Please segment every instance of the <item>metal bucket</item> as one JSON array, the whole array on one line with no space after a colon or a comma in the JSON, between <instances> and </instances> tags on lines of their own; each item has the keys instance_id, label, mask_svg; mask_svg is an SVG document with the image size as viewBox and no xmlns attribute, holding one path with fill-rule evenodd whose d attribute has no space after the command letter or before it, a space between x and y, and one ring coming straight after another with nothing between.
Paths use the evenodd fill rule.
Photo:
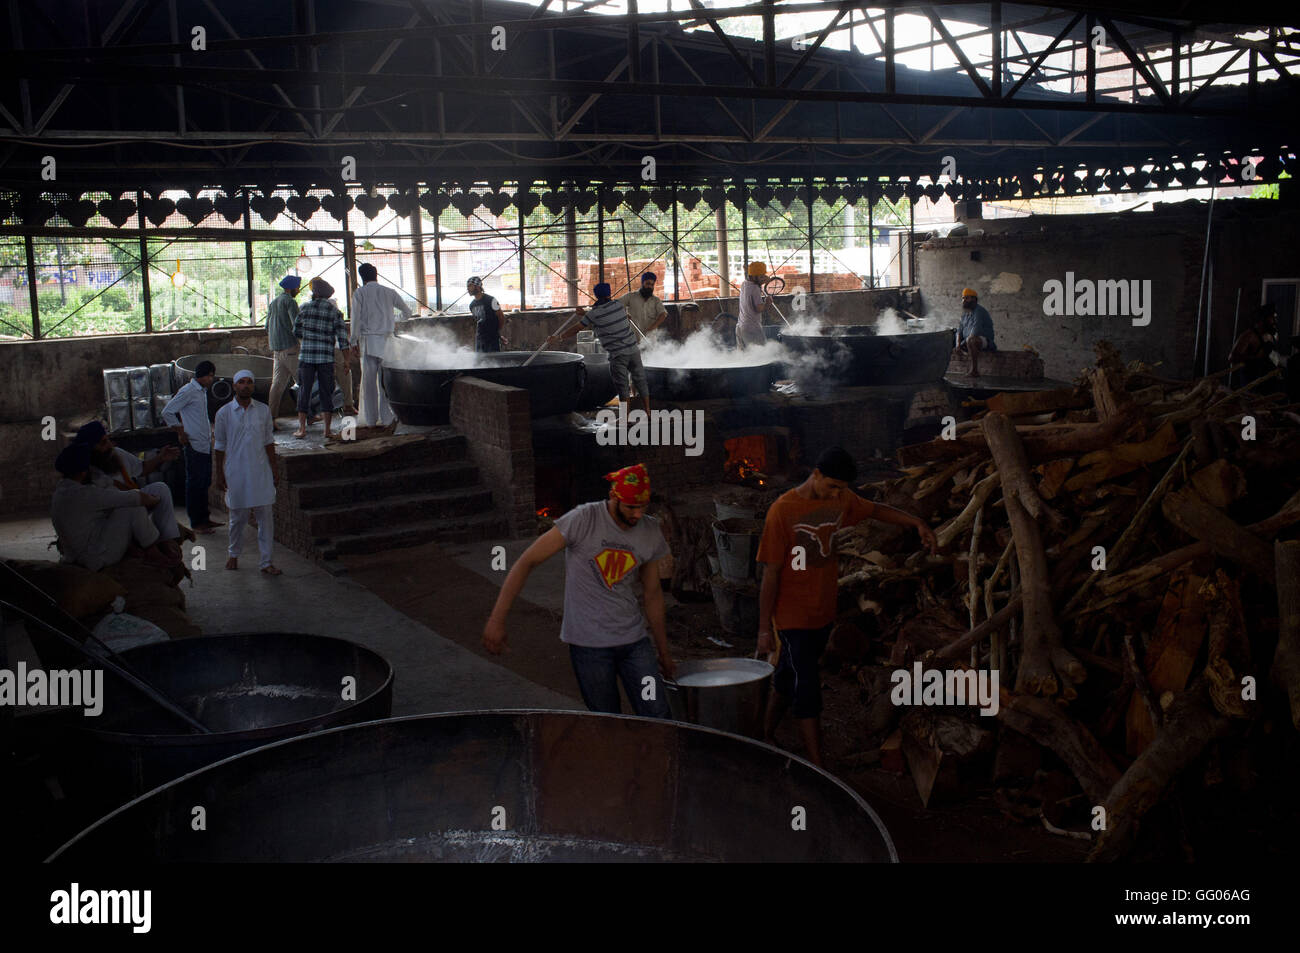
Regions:
<instances>
[{"instance_id":1,"label":"metal bucket","mask_svg":"<svg viewBox=\"0 0 1300 953\"><path fill-rule=\"evenodd\" d=\"M760 507L751 505L741 505L715 500L715 514L718 520L737 519L756 520L760 518Z\"/></svg>"},{"instance_id":2,"label":"metal bucket","mask_svg":"<svg viewBox=\"0 0 1300 953\"><path fill-rule=\"evenodd\" d=\"M675 679L667 683L669 703L675 719L754 738L762 738L763 723L773 667L765 661L743 658L727 658L687 661L678 663Z\"/></svg>"},{"instance_id":3,"label":"metal bucket","mask_svg":"<svg viewBox=\"0 0 1300 953\"><path fill-rule=\"evenodd\" d=\"M715 520L712 526L721 572L724 578L736 582L742 582L755 577L755 559L763 525L755 519L732 519Z\"/></svg>"},{"instance_id":4,"label":"metal bucket","mask_svg":"<svg viewBox=\"0 0 1300 953\"><path fill-rule=\"evenodd\" d=\"M759 615L759 585L751 579L739 584L716 573L710 580L710 588L718 616L720 626L727 635L740 638L754 638L758 627Z\"/></svg>"},{"instance_id":5,"label":"metal bucket","mask_svg":"<svg viewBox=\"0 0 1300 953\"><path fill-rule=\"evenodd\" d=\"M734 735L668 720L560 711L491 711L399 718L319 732L253 750L170 783L105 817L59 849L51 861L82 865L129 857L133 862L484 861L548 861L897 862L897 855L887 830L867 803L844 783L790 753ZM196 836L189 823L193 805L209 805L209 829ZM807 830L790 829L793 805L807 809Z\"/></svg>"}]
</instances>

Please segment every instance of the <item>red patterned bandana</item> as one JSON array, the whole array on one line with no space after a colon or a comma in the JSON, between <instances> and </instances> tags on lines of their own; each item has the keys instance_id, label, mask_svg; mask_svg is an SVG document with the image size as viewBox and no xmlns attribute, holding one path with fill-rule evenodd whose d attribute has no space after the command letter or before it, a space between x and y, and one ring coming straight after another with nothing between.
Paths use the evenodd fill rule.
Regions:
<instances>
[{"instance_id":1,"label":"red patterned bandana","mask_svg":"<svg viewBox=\"0 0 1300 953\"><path fill-rule=\"evenodd\" d=\"M647 468L642 464L636 464L605 475L604 479L612 483L617 499L626 505L637 506L648 504L650 498L650 482Z\"/></svg>"}]
</instances>

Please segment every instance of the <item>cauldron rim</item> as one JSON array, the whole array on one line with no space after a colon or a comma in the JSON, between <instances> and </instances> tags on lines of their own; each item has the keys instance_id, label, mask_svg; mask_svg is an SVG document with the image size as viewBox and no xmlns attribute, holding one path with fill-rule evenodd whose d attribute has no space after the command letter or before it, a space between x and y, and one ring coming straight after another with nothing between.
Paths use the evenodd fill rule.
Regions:
<instances>
[{"instance_id":1,"label":"cauldron rim","mask_svg":"<svg viewBox=\"0 0 1300 953\"><path fill-rule=\"evenodd\" d=\"M416 366L401 362L384 361L384 367L399 371L419 373L438 373L467 372L479 370L510 369L522 369L523 361L532 356L534 351L512 351L488 352L495 357L508 357L515 359L508 363L478 366L472 365L464 365L440 367ZM529 367L559 366L585 360L583 355L576 352L561 351L541 351Z\"/></svg>"},{"instance_id":2,"label":"cauldron rim","mask_svg":"<svg viewBox=\"0 0 1300 953\"><path fill-rule=\"evenodd\" d=\"M325 716L316 715L254 729L239 729L201 734L195 732L158 734L102 729L87 725L80 728L103 743L125 745L144 745L159 747L225 744L236 738L255 740L262 737L278 737L288 730L306 732L311 724ZM143 645L124 650L119 655L129 663L132 653L146 654L156 646L187 645L218 640L245 638L264 638L270 635L340 643L371 657L381 663L385 674L380 686L354 700L347 708L364 705L391 689L394 681L394 670L391 662L373 649L348 639L311 633L253 632L221 633Z\"/></svg>"},{"instance_id":3,"label":"cauldron rim","mask_svg":"<svg viewBox=\"0 0 1300 953\"><path fill-rule=\"evenodd\" d=\"M211 763L197 770L171 780L127 802L77 833L46 858L44 863L53 863L82 840L147 799L159 796L168 788L180 785L202 772L213 771L241 758L263 757L285 745L309 741L329 735L376 725L479 716L506 718L563 714L594 718L643 722L662 727L666 723L663 719L621 714L614 714L562 709L521 708L517 709L477 709L447 712L427 713L382 719L325 729L270 743ZM897 851L887 827L872 806L856 791L839 778L796 754L758 740L708 727L684 722L670 721L677 729L717 736L760 748L786 761L798 763L837 787L862 809L874 825L888 852L888 863L899 863Z\"/></svg>"}]
</instances>

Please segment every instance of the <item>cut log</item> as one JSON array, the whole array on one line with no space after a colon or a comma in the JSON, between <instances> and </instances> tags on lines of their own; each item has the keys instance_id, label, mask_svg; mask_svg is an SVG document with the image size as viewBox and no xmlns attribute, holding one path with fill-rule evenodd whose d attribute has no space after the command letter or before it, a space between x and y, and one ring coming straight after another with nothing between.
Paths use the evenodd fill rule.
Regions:
<instances>
[{"instance_id":1,"label":"cut log","mask_svg":"<svg viewBox=\"0 0 1300 953\"><path fill-rule=\"evenodd\" d=\"M912 709L905 714L900 723L902 748L923 806L928 808L932 802L950 798L962 789L961 770L963 766L993 750L993 733L964 718L924 709Z\"/></svg>"},{"instance_id":2,"label":"cut log","mask_svg":"<svg viewBox=\"0 0 1300 953\"><path fill-rule=\"evenodd\" d=\"M1055 753L1072 773L1093 805L1101 802L1121 777L1120 772L1094 736L1080 723L1068 715L1062 707L1049 700L1011 692L1002 687L997 718L1009 728L1032 739Z\"/></svg>"},{"instance_id":3,"label":"cut log","mask_svg":"<svg viewBox=\"0 0 1300 953\"><path fill-rule=\"evenodd\" d=\"M1184 689L1206 635L1206 600L1200 590L1205 578L1180 571L1171 581L1162 603L1154 634L1146 651L1144 670L1151 691L1157 699L1167 692L1177 692ZM1126 724L1126 750L1132 757L1139 754L1155 739L1157 723L1135 694L1130 703Z\"/></svg>"},{"instance_id":4,"label":"cut log","mask_svg":"<svg viewBox=\"0 0 1300 953\"><path fill-rule=\"evenodd\" d=\"M1038 485L1038 492L1043 499L1054 499L1058 494L1068 475L1075 465L1073 459L1063 458L1036 467L1035 472L1039 474L1041 479Z\"/></svg>"},{"instance_id":5,"label":"cut log","mask_svg":"<svg viewBox=\"0 0 1300 953\"><path fill-rule=\"evenodd\" d=\"M1134 398L1127 390L1123 365L1118 352L1113 345L1104 340L1097 342L1094 348L1098 359L1095 367L1089 370L1085 376L1090 383L1094 407L1099 421L1104 422L1128 412L1135 406Z\"/></svg>"},{"instance_id":6,"label":"cut log","mask_svg":"<svg viewBox=\"0 0 1300 953\"><path fill-rule=\"evenodd\" d=\"M900 730L895 729L880 747L880 764L883 769L898 774L902 774L906 768L902 748L902 735Z\"/></svg>"},{"instance_id":7,"label":"cut log","mask_svg":"<svg viewBox=\"0 0 1300 953\"><path fill-rule=\"evenodd\" d=\"M1242 470L1225 460L1219 459L1193 473L1190 479L1190 484L1207 503L1218 508L1225 508L1240 499L1246 493L1246 478Z\"/></svg>"},{"instance_id":8,"label":"cut log","mask_svg":"<svg viewBox=\"0 0 1300 953\"><path fill-rule=\"evenodd\" d=\"M1073 684L1086 679L1086 668L1064 648L1061 632L1054 617L1048 566L1038 525L1032 517L1027 498L1038 499L1029 477L1025 453L1015 429L1003 414L989 414L984 420L984 428L1002 485L1004 502L1014 537L1024 599L1024 629L1022 637L1022 653L1016 679L1016 691L1031 694L1073 694Z\"/></svg>"},{"instance_id":9,"label":"cut log","mask_svg":"<svg viewBox=\"0 0 1300 953\"><path fill-rule=\"evenodd\" d=\"M1062 388L1054 390L1031 392L1005 392L996 394L985 401L986 410L1010 416L1039 413L1067 409L1079 409L1091 407L1090 397L1071 388Z\"/></svg>"},{"instance_id":10,"label":"cut log","mask_svg":"<svg viewBox=\"0 0 1300 953\"><path fill-rule=\"evenodd\" d=\"M960 514L936 531L939 548L945 549L958 539L972 524L976 514L981 510L991 494L1000 484L996 473L981 480L972 491L971 498Z\"/></svg>"},{"instance_id":11,"label":"cut log","mask_svg":"<svg viewBox=\"0 0 1300 953\"><path fill-rule=\"evenodd\" d=\"M1270 680L1288 699L1293 726L1300 731L1300 541L1276 541L1275 548L1276 579L1279 611L1279 628L1278 643L1270 671Z\"/></svg>"},{"instance_id":12,"label":"cut log","mask_svg":"<svg viewBox=\"0 0 1300 953\"><path fill-rule=\"evenodd\" d=\"M1165 458L1179 449L1180 442L1172 424L1165 424L1154 435L1142 442L1121 444L1087 454L1077 461L1081 471L1065 483L1065 489L1072 492L1087 486L1098 484L1133 471L1141 467Z\"/></svg>"},{"instance_id":13,"label":"cut log","mask_svg":"<svg viewBox=\"0 0 1300 953\"><path fill-rule=\"evenodd\" d=\"M1135 405L1127 411L1101 423L1090 424L1055 423L1018 429L1028 458L1041 462L1063 456L1073 456L1101 449L1120 441L1140 420L1138 409ZM986 447L983 430L974 429L951 440L936 439L925 443L905 446L898 450L898 459L902 465L911 465L934 460L955 458Z\"/></svg>"},{"instance_id":14,"label":"cut log","mask_svg":"<svg viewBox=\"0 0 1300 953\"><path fill-rule=\"evenodd\" d=\"M1208 544L1214 552L1237 562L1269 581L1275 578L1272 549L1267 542L1243 528L1229 517L1203 500L1194 489L1186 488L1167 496L1162 505L1162 512L1170 523L1197 539Z\"/></svg>"},{"instance_id":15,"label":"cut log","mask_svg":"<svg viewBox=\"0 0 1300 953\"><path fill-rule=\"evenodd\" d=\"M1220 713L1233 717L1247 717L1253 709L1243 697L1243 681L1247 676L1254 677L1251 649L1245 630L1245 620L1241 609L1239 583L1225 574L1223 570L1217 570L1212 581L1208 580L1202 585L1201 594L1211 603L1207 662L1205 670L1211 701Z\"/></svg>"},{"instance_id":16,"label":"cut log","mask_svg":"<svg viewBox=\"0 0 1300 953\"><path fill-rule=\"evenodd\" d=\"M1212 741L1229 735L1234 729L1234 720L1218 712L1211 703L1204 676L1197 678L1189 688L1177 694L1167 710L1165 723L1155 739L1129 767L1113 787L1093 802L1102 804L1105 810L1106 827L1088 858L1088 862L1110 862L1121 860L1130 850L1138 834L1142 817L1158 803L1170 783L1188 766L1195 761Z\"/></svg>"}]
</instances>

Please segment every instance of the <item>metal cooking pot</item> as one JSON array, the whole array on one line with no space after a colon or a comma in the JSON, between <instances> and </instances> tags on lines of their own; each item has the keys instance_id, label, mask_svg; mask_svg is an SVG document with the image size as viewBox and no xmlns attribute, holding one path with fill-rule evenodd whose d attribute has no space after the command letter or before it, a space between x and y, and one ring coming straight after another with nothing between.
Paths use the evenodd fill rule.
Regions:
<instances>
[{"instance_id":1,"label":"metal cooking pot","mask_svg":"<svg viewBox=\"0 0 1300 953\"><path fill-rule=\"evenodd\" d=\"M613 381L607 353L602 352L583 355L586 372L586 382L579 396L576 409L581 410L597 409L603 406L618 393Z\"/></svg>"},{"instance_id":2,"label":"metal cooking pot","mask_svg":"<svg viewBox=\"0 0 1300 953\"><path fill-rule=\"evenodd\" d=\"M774 379L777 364L770 363L734 366L679 368L655 366L645 362L645 370L651 398L658 400L681 401L741 397L768 392Z\"/></svg>"},{"instance_id":3,"label":"metal cooking pot","mask_svg":"<svg viewBox=\"0 0 1300 953\"><path fill-rule=\"evenodd\" d=\"M449 423L452 384L457 377L465 375L529 390L532 418L571 413L575 409L586 382L586 368L582 355L568 352L542 351L529 366L523 366L533 353L525 351L506 351L480 356L489 366L454 368L423 368L384 363L382 373L382 382L390 405L400 422L411 425L435 425Z\"/></svg>"},{"instance_id":4,"label":"metal cooking pot","mask_svg":"<svg viewBox=\"0 0 1300 953\"><path fill-rule=\"evenodd\" d=\"M343 639L313 635L271 632L197 637L142 646L119 653L130 668L211 728L210 734L197 734L110 674L104 678L104 715L94 719L81 719L74 736L79 774L86 773L89 793L108 808L174 778L257 746L312 731L390 716L394 672L389 662L372 650ZM355 700L344 700L341 686L343 677L355 678Z\"/></svg>"},{"instance_id":5,"label":"metal cooking pot","mask_svg":"<svg viewBox=\"0 0 1300 953\"><path fill-rule=\"evenodd\" d=\"M678 662L675 680L666 681L670 706L676 719L754 738L762 738L763 723L773 667L765 661L743 658L727 658Z\"/></svg>"},{"instance_id":6,"label":"metal cooking pot","mask_svg":"<svg viewBox=\"0 0 1300 953\"><path fill-rule=\"evenodd\" d=\"M247 369L254 374L254 398L266 403L269 399L274 363L271 358L258 355L230 353L204 353L183 356L173 361L173 378L177 389L194 379L196 366L203 360L210 360L215 366L214 382L208 391L209 416L213 417L219 408L234 397L232 378L240 369Z\"/></svg>"},{"instance_id":7,"label":"metal cooking pot","mask_svg":"<svg viewBox=\"0 0 1300 953\"><path fill-rule=\"evenodd\" d=\"M60 848L51 861L79 865L129 857L135 862L476 861L574 861L897 862L897 853L880 818L858 794L834 777L787 752L735 735L666 720L565 711L492 711L429 715L372 722L312 734L259 748L169 783L112 813ZM196 837L188 825L195 804L210 805L209 829ZM807 808L808 830L791 830L791 805ZM505 830L493 830L493 806L504 808Z\"/></svg>"},{"instance_id":8,"label":"metal cooking pot","mask_svg":"<svg viewBox=\"0 0 1300 953\"><path fill-rule=\"evenodd\" d=\"M952 346L953 330L887 335L876 334L874 326L831 327L831 333L820 335L797 335L783 331L779 338L795 354L814 354L825 358L826 371L839 370L839 383L850 386L874 386L931 383L941 380L947 368Z\"/></svg>"}]
</instances>

